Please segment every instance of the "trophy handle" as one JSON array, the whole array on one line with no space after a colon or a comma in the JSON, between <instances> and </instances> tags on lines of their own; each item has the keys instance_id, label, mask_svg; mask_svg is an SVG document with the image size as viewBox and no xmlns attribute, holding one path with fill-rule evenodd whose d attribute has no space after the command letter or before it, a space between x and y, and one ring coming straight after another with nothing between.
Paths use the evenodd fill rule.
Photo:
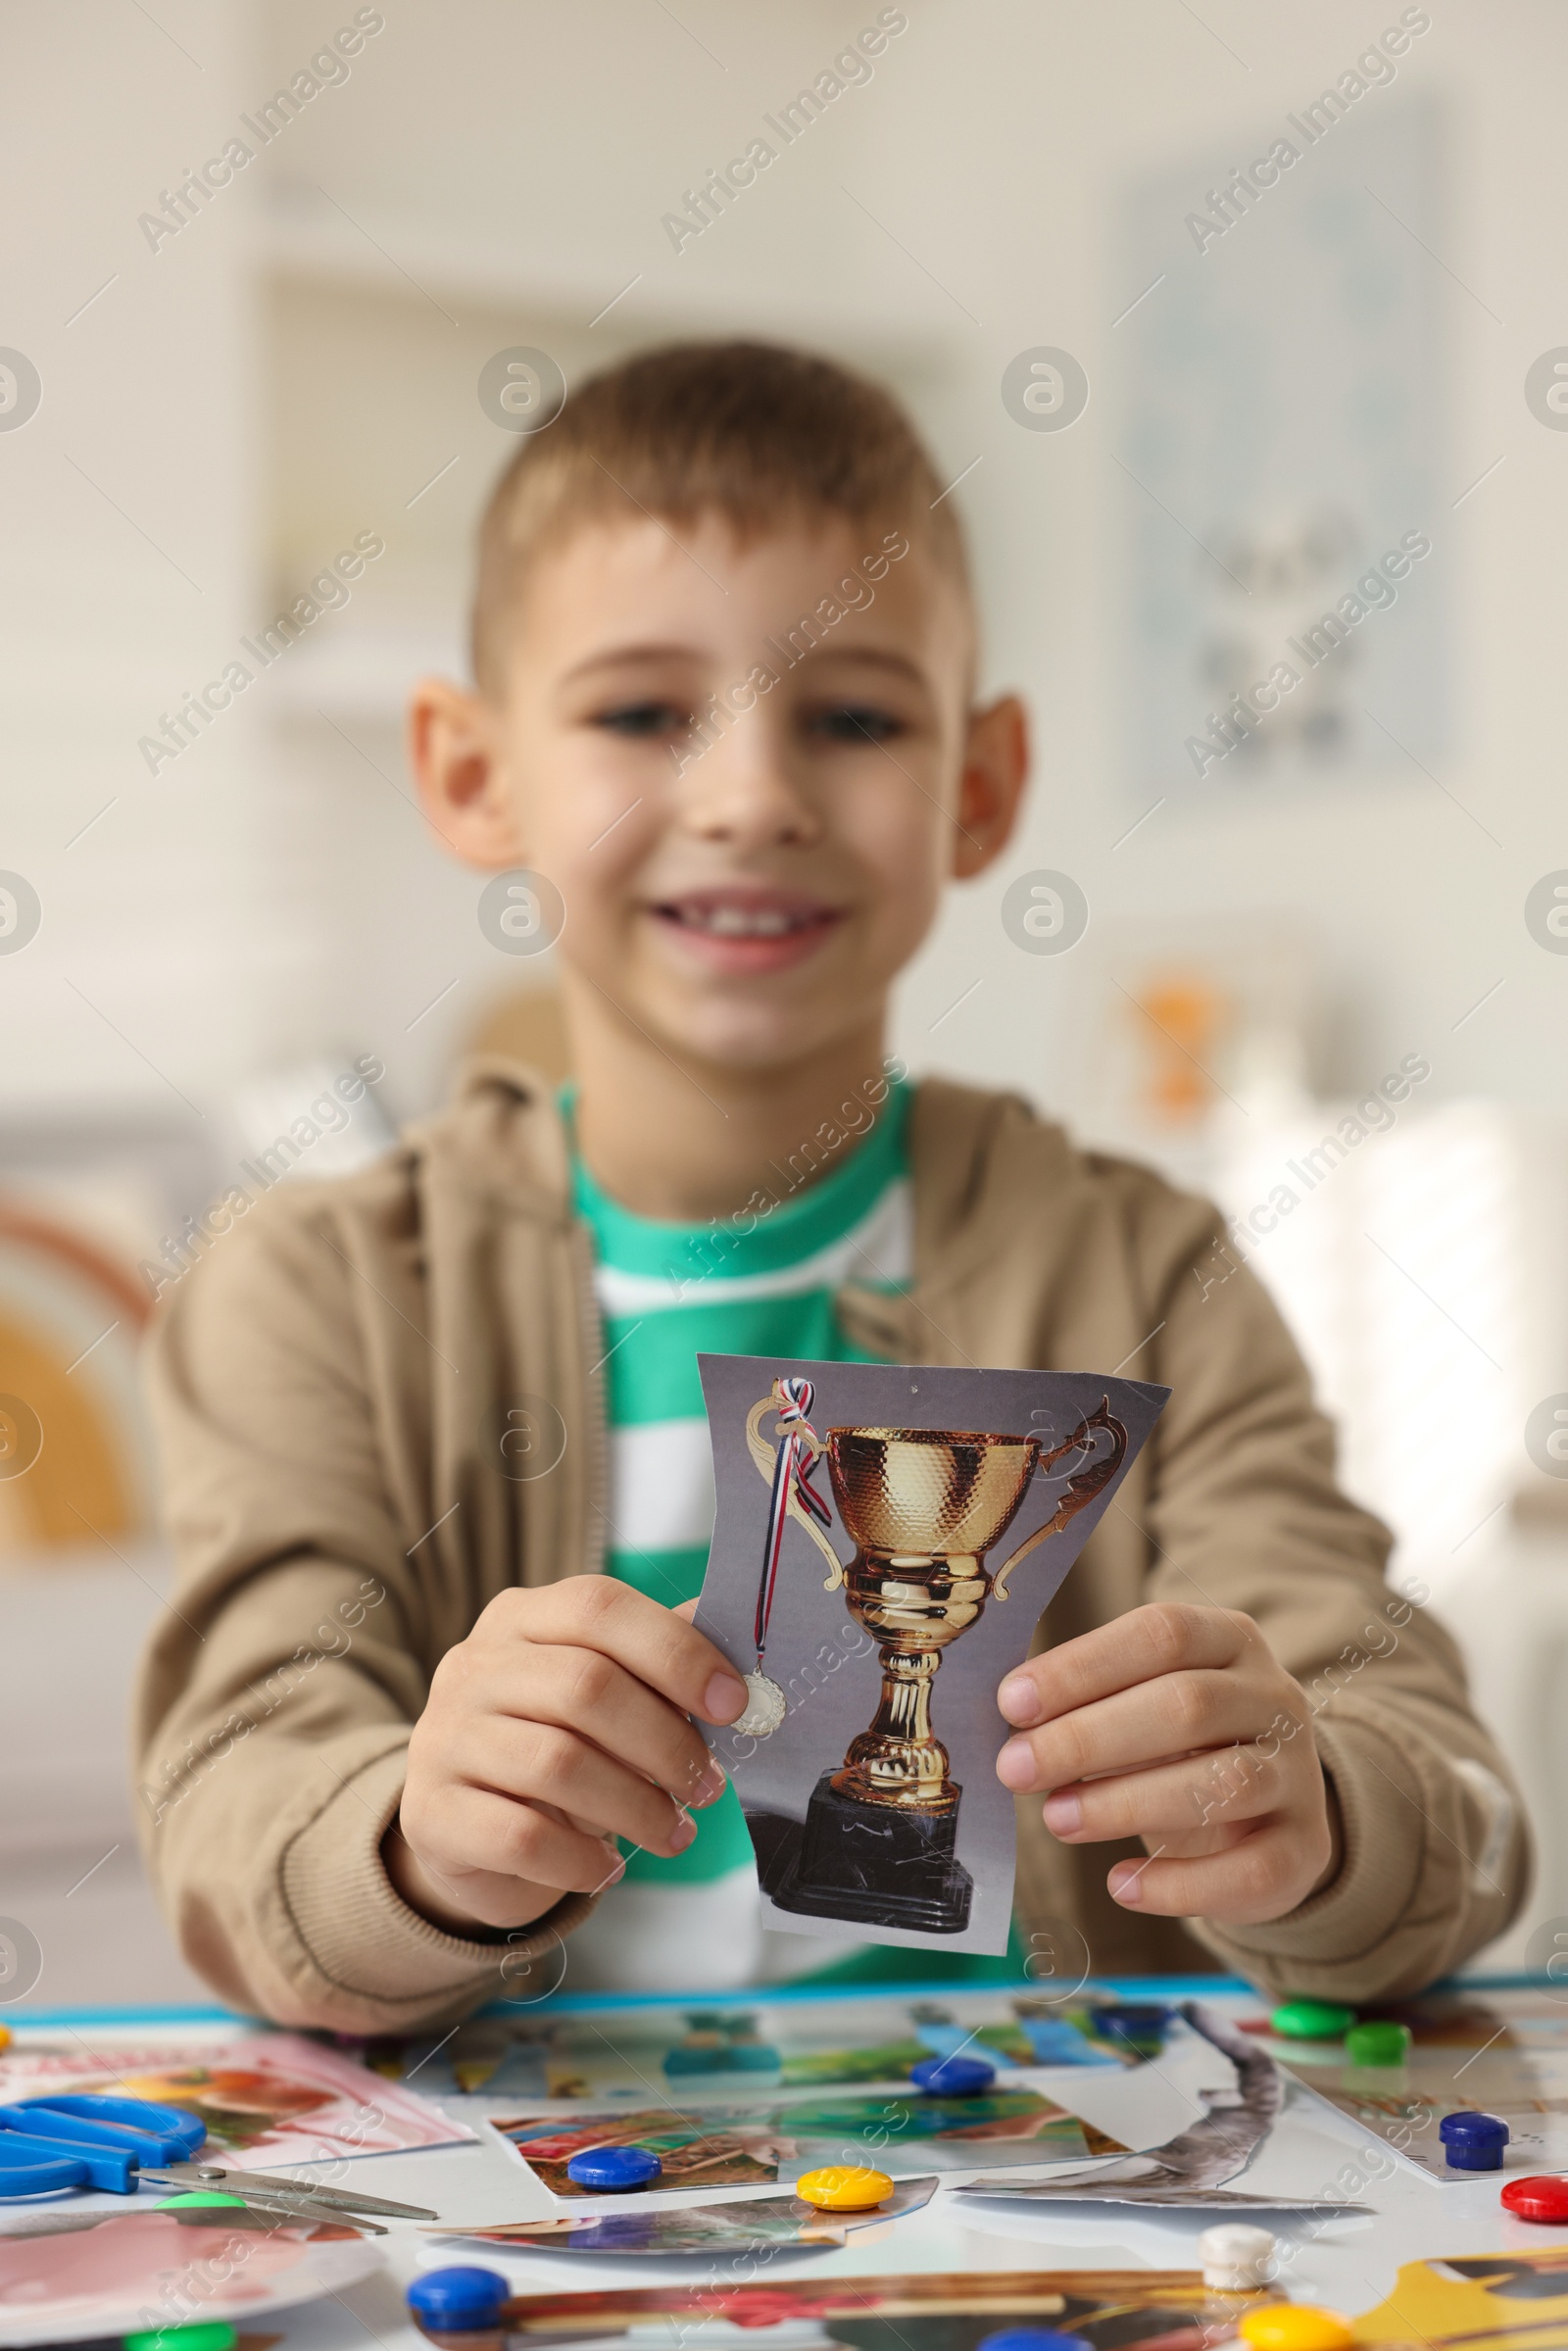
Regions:
<instances>
[{"instance_id":1,"label":"trophy handle","mask_svg":"<svg viewBox=\"0 0 1568 2351\"><path fill-rule=\"evenodd\" d=\"M755 1463L764 1483L771 1489L776 1459L775 1447L762 1438L760 1427L762 1417L777 1409L778 1398L770 1394L751 1407L746 1424L747 1442ZM803 1511L792 1490L787 1504L787 1514L804 1529L820 1550L831 1571L822 1588L830 1592L845 1583L845 1568L821 1528ZM813 1461L824 1449L819 1441L803 1431L798 1431L800 1442L809 1449Z\"/></svg>"},{"instance_id":2,"label":"trophy handle","mask_svg":"<svg viewBox=\"0 0 1568 2351\"><path fill-rule=\"evenodd\" d=\"M1054 1465L1075 1450L1093 1443L1092 1433L1105 1432L1109 1440L1109 1451L1093 1457L1070 1477L1053 1517L1022 1543L993 1576L991 1592L999 1601L1007 1599L1006 1579L1027 1555L1050 1537L1062 1531L1068 1523L1105 1489L1117 1473L1125 1457L1129 1441L1126 1427L1110 1414L1107 1395L1096 1412L1085 1417L1075 1434L1041 1459L1038 1470L1048 1474Z\"/></svg>"}]
</instances>

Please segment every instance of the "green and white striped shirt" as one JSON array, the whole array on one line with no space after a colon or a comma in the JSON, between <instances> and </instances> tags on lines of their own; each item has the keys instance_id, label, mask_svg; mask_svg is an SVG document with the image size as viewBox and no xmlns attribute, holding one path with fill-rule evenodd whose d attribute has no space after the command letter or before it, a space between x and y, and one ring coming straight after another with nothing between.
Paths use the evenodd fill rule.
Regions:
<instances>
[{"instance_id":1,"label":"green and white striped shirt","mask_svg":"<svg viewBox=\"0 0 1568 2351\"><path fill-rule=\"evenodd\" d=\"M866 1361L838 1326L833 1296L843 1282L903 1288L911 1274L912 1207L905 1142L911 1089L896 1082L855 1127L831 1127L781 1170L773 1194L755 1194L745 1216L699 1227L639 1217L610 1200L574 1156L574 1202L596 1241L596 1292L604 1320L611 1460L609 1573L670 1607L698 1595L706 1567L715 1509L711 1457L697 1363L699 1351ZM626 1989L718 1987L821 1965L826 1952L814 1938L764 1935L757 1902L755 1862L739 1800L732 1789L694 1817L699 1834L684 1852L670 1859L630 1851L624 1878L572 1938L573 1982L598 1978Z\"/></svg>"}]
</instances>

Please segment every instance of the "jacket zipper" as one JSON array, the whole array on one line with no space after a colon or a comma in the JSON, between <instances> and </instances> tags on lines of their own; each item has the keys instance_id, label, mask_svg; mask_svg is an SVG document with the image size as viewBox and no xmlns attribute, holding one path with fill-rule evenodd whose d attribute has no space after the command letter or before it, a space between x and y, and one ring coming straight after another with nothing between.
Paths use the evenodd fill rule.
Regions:
<instances>
[{"instance_id":1,"label":"jacket zipper","mask_svg":"<svg viewBox=\"0 0 1568 2351\"><path fill-rule=\"evenodd\" d=\"M584 1382L589 1459L585 1490L586 1502L583 1569L585 1573L603 1573L608 1546L609 1443L603 1382L585 1367ZM573 1268L578 1290L581 1329L587 1349L582 1360L602 1368L604 1357L604 1325L593 1283L594 1259L591 1239L580 1226L571 1235Z\"/></svg>"}]
</instances>

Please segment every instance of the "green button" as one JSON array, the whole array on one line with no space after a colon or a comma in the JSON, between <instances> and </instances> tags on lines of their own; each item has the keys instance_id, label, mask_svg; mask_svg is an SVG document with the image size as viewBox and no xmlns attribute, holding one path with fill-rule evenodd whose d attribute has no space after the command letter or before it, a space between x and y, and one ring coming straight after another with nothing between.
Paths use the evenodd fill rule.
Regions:
<instances>
[{"instance_id":1,"label":"green button","mask_svg":"<svg viewBox=\"0 0 1568 2351\"><path fill-rule=\"evenodd\" d=\"M244 2198L238 2195L213 2190L182 2191L174 2196L161 2200L153 2209L161 2211L184 2208L227 2206L244 2208ZM161 2330L147 2336L148 2342L162 2341L164 2331L180 2334L183 2344L183 2329Z\"/></svg>"},{"instance_id":2,"label":"green button","mask_svg":"<svg viewBox=\"0 0 1568 2351\"><path fill-rule=\"evenodd\" d=\"M1412 2035L1409 2029L1401 2024L1388 2021L1372 2021L1355 2026L1346 2036L1346 2051L1348 2062L1354 2066L1373 2067L1400 2066L1404 2063L1412 2043Z\"/></svg>"},{"instance_id":3,"label":"green button","mask_svg":"<svg viewBox=\"0 0 1568 2351\"><path fill-rule=\"evenodd\" d=\"M1355 2011L1342 2005L1310 1999L1298 1999L1286 2002L1275 2008L1270 2017L1270 2029L1276 2034L1288 2038L1333 2040L1343 2038L1355 2024Z\"/></svg>"},{"instance_id":4,"label":"green button","mask_svg":"<svg viewBox=\"0 0 1568 2351\"><path fill-rule=\"evenodd\" d=\"M234 2351L238 2341L237 2329L225 2322L211 2321L126 2334L122 2339L125 2351Z\"/></svg>"}]
</instances>

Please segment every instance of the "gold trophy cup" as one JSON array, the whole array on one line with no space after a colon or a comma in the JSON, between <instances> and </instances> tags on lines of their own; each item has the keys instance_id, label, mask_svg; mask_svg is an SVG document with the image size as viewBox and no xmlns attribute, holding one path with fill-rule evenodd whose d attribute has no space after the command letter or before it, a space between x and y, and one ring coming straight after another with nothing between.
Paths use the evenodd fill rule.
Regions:
<instances>
[{"instance_id":1,"label":"gold trophy cup","mask_svg":"<svg viewBox=\"0 0 1568 2351\"><path fill-rule=\"evenodd\" d=\"M883 1680L874 1720L852 1741L841 1767L818 1780L792 1863L769 1891L783 1909L940 1933L961 1933L968 1922L973 1882L954 1855L961 1789L950 1777L950 1757L932 1728L932 1696L943 1651L980 1618L988 1598L1007 1599L1006 1580L1027 1554L1063 1528L1111 1482L1127 1453L1127 1430L1109 1412L1108 1397L1052 1451L1037 1437L925 1429L832 1428L825 1445L833 1496L857 1551L846 1571L821 1530L800 1519L832 1565L826 1588L843 1583L850 1614L877 1641ZM1086 1461L1069 1479L1053 1515L993 1570L984 1559L1010 1526L1034 1479L1080 1449Z\"/></svg>"}]
</instances>

